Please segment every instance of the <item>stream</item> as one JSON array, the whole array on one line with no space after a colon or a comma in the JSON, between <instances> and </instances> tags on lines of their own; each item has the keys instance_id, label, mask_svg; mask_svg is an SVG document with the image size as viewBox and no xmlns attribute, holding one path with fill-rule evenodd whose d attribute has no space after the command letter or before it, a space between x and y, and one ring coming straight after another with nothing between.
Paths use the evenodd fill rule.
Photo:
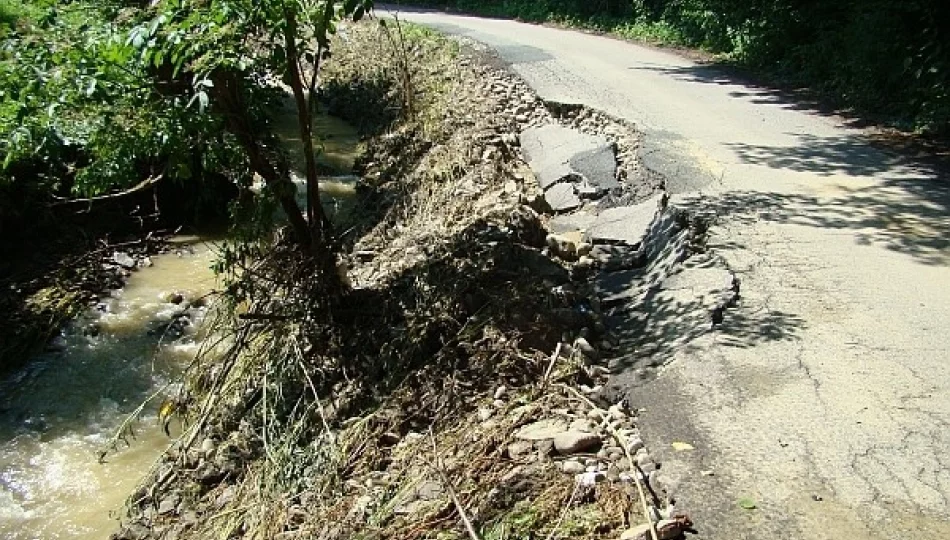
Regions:
<instances>
[{"instance_id":1,"label":"stream","mask_svg":"<svg viewBox=\"0 0 950 540\"><path fill-rule=\"evenodd\" d=\"M152 401L141 420L135 423L135 437L100 463L97 458L126 417L148 397L173 383L198 350L206 307L189 307L189 303L214 289L216 280L210 268L215 255L208 238L198 237L173 237L171 252L151 257L152 265L133 272L124 287L103 298L96 308L76 319L41 353L20 370L0 381L0 537L12 539L106 539L117 527L126 499L141 479L172 441L159 426L157 411L160 400ZM318 161L328 176L320 181L330 216L343 211L355 190L355 177L349 176L357 150L358 135L351 126L333 117L319 116L314 130L322 136ZM275 120L275 131L287 146L295 166L303 162L293 110L285 109ZM163 336L163 327L185 309L190 322L179 336ZM297 184L305 183L299 167L292 173ZM180 303L173 302L170 293L182 295ZM172 437L181 429L172 423Z\"/></svg>"},{"instance_id":2,"label":"stream","mask_svg":"<svg viewBox=\"0 0 950 540\"><path fill-rule=\"evenodd\" d=\"M0 536L7 538L107 538L115 528L125 500L145 472L171 441L157 424L157 402L136 425L135 436L129 447L111 453L101 465L97 456L130 412L154 392L175 381L183 366L193 358L198 346L196 332L206 308L188 308L191 323L177 339L162 338L163 326L195 299L209 292L216 282L210 267L214 252L201 238L172 238L172 252L152 257L153 266L134 271L123 288L115 291L95 308L73 322L26 367L0 383ZM167 301L171 292L183 296L180 305Z\"/></svg>"}]
</instances>

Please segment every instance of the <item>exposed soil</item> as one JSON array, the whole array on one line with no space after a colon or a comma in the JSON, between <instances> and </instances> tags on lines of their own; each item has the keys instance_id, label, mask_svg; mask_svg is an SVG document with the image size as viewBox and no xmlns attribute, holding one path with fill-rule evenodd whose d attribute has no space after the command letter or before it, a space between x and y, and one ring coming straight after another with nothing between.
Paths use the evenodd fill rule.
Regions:
<instances>
[{"instance_id":1,"label":"exposed soil","mask_svg":"<svg viewBox=\"0 0 950 540\"><path fill-rule=\"evenodd\" d=\"M595 400L609 374L599 351L614 346L584 270L549 253L545 219L529 206L538 195L520 154L517 135L524 126L557 120L526 85L466 43L453 42L416 27L384 30L374 22L341 29L345 40L324 72L324 97L333 113L360 127L366 137L355 222L345 224L343 269L350 289L339 298L329 297L292 252L280 243L265 250L229 290L243 292L219 313L224 345L199 357L175 406L191 426L130 499L130 514L113 538L542 538L557 534L574 538L627 538L676 537L691 524L675 512L637 428L636 410ZM616 132L623 174L639 175L633 130L609 125ZM560 116L584 129L604 129L600 116L567 112ZM663 186L646 181L630 197L642 197ZM408 73L392 66L411 65Z\"/></svg>"}]
</instances>

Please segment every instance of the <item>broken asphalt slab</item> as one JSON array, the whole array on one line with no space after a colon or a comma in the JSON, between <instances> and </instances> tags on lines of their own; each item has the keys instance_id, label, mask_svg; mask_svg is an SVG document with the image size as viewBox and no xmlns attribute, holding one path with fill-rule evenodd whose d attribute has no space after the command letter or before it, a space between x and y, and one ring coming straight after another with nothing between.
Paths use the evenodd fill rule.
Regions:
<instances>
[{"instance_id":1,"label":"broken asphalt slab","mask_svg":"<svg viewBox=\"0 0 950 540\"><path fill-rule=\"evenodd\" d=\"M549 124L527 129L520 135L520 144L526 160L532 169L548 203L555 212L565 212L581 206L583 198L592 199L621 187L616 177L617 166L614 145L602 136L589 135L557 124Z\"/></svg>"}]
</instances>

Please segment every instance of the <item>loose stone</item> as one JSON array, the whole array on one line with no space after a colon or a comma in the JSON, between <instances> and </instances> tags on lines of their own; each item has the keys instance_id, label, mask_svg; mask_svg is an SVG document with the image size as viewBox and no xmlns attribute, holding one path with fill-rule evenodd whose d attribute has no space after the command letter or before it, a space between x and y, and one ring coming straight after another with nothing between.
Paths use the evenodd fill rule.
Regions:
<instances>
[{"instance_id":1,"label":"loose stone","mask_svg":"<svg viewBox=\"0 0 950 540\"><path fill-rule=\"evenodd\" d=\"M584 473L586 469L584 465L574 460L566 460L561 464L561 468L563 472L570 474L579 474Z\"/></svg>"},{"instance_id":2,"label":"loose stone","mask_svg":"<svg viewBox=\"0 0 950 540\"><path fill-rule=\"evenodd\" d=\"M600 445L601 441L599 436L591 433L575 431L569 431L558 434L554 438L554 447L562 456L594 449Z\"/></svg>"}]
</instances>

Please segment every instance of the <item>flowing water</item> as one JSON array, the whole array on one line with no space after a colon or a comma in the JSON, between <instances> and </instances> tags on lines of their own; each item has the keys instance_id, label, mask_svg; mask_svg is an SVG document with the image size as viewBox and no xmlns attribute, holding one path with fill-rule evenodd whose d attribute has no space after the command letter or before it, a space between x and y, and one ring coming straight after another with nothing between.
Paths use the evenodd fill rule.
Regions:
<instances>
[{"instance_id":1,"label":"flowing water","mask_svg":"<svg viewBox=\"0 0 950 540\"><path fill-rule=\"evenodd\" d=\"M197 346L195 330L204 315L204 308L188 309L192 326L172 340L163 328L193 300L212 290L215 277L209 268L214 254L208 245L195 238L177 238L173 244L174 252L152 257L153 266L134 272L123 289L115 291L95 308L72 323L53 344L26 367L0 383L0 536L7 538L109 538L125 500L145 472L171 441L157 424L157 401L148 408L143 419L135 424L135 438L100 464L97 456L128 414L149 396L174 381L184 364L194 357ZM170 291L185 297L181 305L167 301Z\"/></svg>"},{"instance_id":2,"label":"flowing water","mask_svg":"<svg viewBox=\"0 0 950 540\"><path fill-rule=\"evenodd\" d=\"M199 346L197 328L204 315L204 308L187 309L191 324L180 337L171 340L162 329L186 308L190 301L214 289L215 279L210 267L214 257L213 249L201 238L175 238L172 252L151 258L154 265L134 272L124 287L103 300L99 306L70 324L48 349L32 360L27 367L0 381L0 537L12 539L107 538L116 528L125 500L171 441L158 424L157 409L161 400L153 400L135 427L135 438L99 463L98 456L130 413L148 397L174 383L184 366L192 359ZM350 173L356 156L358 137L354 128L333 117L319 116L314 131L320 134L321 148L318 159L324 172ZM276 129L291 155L296 183L302 183L303 158L293 109L287 108L275 118ZM355 190L354 176L329 176L321 179L321 188L331 216L345 207ZM179 293L185 298L181 304L169 302L168 293Z\"/></svg>"}]
</instances>

